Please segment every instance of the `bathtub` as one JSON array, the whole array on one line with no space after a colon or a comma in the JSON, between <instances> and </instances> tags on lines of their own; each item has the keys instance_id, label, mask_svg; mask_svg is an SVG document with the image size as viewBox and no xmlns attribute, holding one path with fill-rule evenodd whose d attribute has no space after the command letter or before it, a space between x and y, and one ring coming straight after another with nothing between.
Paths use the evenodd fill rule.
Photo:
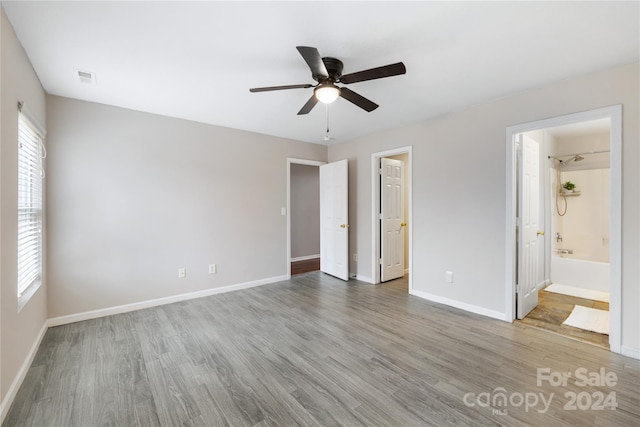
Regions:
<instances>
[{"instance_id":1,"label":"bathtub","mask_svg":"<svg viewBox=\"0 0 640 427\"><path fill-rule=\"evenodd\" d=\"M610 269L609 263L590 261L575 259L565 256L559 256L554 253L551 257L550 274L552 283L562 284L586 289L609 292L610 277L609 273Z\"/></svg>"}]
</instances>

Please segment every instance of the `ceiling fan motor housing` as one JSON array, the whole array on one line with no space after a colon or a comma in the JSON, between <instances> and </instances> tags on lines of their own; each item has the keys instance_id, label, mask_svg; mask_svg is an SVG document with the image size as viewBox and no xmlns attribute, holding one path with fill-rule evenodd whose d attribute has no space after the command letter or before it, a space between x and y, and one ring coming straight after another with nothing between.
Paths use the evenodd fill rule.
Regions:
<instances>
[{"instance_id":1,"label":"ceiling fan motor housing","mask_svg":"<svg viewBox=\"0 0 640 427\"><path fill-rule=\"evenodd\" d=\"M338 81L342 75L343 66L343 62L338 59L329 57L323 57L322 60L329 75L328 77L312 74L313 79L320 83L324 83L328 81L334 83Z\"/></svg>"}]
</instances>

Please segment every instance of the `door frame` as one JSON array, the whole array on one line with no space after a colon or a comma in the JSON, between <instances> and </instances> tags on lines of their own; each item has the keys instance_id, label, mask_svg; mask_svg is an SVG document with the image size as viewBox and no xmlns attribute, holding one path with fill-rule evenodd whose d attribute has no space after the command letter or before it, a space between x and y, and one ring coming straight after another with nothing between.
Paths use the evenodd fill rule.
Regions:
<instances>
[{"instance_id":1,"label":"door frame","mask_svg":"<svg viewBox=\"0 0 640 427\"><path fill-rule=\"evenodd\" d=\"M407 178L408 192L408 212L404 213L407 215L407 232L409 252L408 269L409 278L408 291L411 294L413 290L413 223L412 219L413 207L413 182L413 169L412 146L407 146L374 153L371 154L371 177L372 199L371 213L372 225L372 252L371 256L372 266L371 277L374 285L380 283L380 275L379 260L381 256L380 251L380 229L378 225L379 220L378 215L380 208L380 183L379 166L381 158L404 154L408 154L408 160L405 166L405 173Z\"/></svg>"},{"instance_id":2,"label":"door frame","mask_svg":"<svg viewBox=\"0 0 640 427\"><path fill-rule=\"evenodd\" d=\"M291 204L291 164L299 164L320 167L328 162L294 158L287 158L286 171L286 231L286 272L285 276L289 279L291 276L291 218L290 212Z\"/></svg>"},{"instance_id":3,"label":"door frame","mask_svg":"<svg viewBox=\"0 0 640 427\"><path fill-rule=\"evenodd\" d=\"M622 176L622 104L610 106L541 120L512 126L506 128L506 218L505 243L506 247L505 278L505 320L511 322L515 321L516 311L516 269L517 265L516 248L516 226L517 180L516 171L517 153L515 143L515 136L521 133L587 121L606 118L610 119L610 172L611 176L610 191L610 302L609 308L610 326L609 342L611 352L621 353L621 250L622 196L621 192Z\"/></svg>"}]
</instances>

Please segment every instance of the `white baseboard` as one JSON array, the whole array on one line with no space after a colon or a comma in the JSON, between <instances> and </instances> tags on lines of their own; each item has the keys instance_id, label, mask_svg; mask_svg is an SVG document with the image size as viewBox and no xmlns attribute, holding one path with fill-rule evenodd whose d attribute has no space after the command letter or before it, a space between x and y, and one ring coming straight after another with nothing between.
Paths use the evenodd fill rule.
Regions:
<instances>
[{"instance_id":1,"label":"white baseboard","mask_svg":"<svg viewBox=\"0 0 640 427\"><path fill-rule=\"evenodd\" d=\"M318 259L320 258L320 254L315 254L317 255L312 255L297 257L294 258L294 257L291 258L291 262L303 261L307 260Z\"/></svg>"},{"instance_id":2,"label":"white baseboard","mask_svg":"<svg viewBox=\"0 0 640 427\"><path fill-rule=\"evenodd\" d=\"M628 357L640 360L640 349L626 346L621 346L620 353L621 354Z\"/></svg>"},{"instance_id":3,"label":"white baseboard","mask_svg":"<svg viewBox=\"0 0 640 427\"><path fill-rule=\"evenodd\" d=\"M415 290L411 290L410 294L433 302L439 303L473 313L496 319L505 321L505 313L487 309L483 307L473 305L448 298L428 293L423 291L419 291L414 289Z\"/></svg>"},{"instance_id":4,"label":"white baseboard","mask_svg":"<svg viewBox=\"0 0 640 427\"><path fill-rule=\"evenodd\" d=\"M551 284L551 280L547 279L545 279L538 285L537 289L540 290L544 289L546 287Z\"/></svg>"},{"instance_id":5,"label":"white baseboard","mask_svg":"<svg viewBox=\"0 0 640 427\"><path fill-rule=\"evenodd\" d=\"M49 319L48 324L51 327L118 314L172 303L194 299L218 294L260 286L286 280L290 278L290 276L285 275L238 284L209 289L205 290L139 302L80 313L57 317Z\"/></svg>"},{"instance_id":6,"label":"white baseboard","mask_svg":"<svg viewBox=\"0 0 640 427\"><path fill-rule=\"evenodd\" d=\"M47 320L43 325L24 361L6 394L4 399L0 404L0 424L2 424L19 389L22 384L31 365L49 326Z\"/></svg>"}]
</instances>

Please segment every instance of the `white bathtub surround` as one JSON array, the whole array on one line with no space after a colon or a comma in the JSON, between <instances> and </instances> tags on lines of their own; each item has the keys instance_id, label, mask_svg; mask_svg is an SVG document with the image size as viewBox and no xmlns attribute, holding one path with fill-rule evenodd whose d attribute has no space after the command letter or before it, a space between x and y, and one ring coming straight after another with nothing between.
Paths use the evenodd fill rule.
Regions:
<instances>
[{"instance_id":1,"label":"white bathtub surround","mask_svg":"<svg viewBox=\"0 0 640 427\"><path fill-rule=\"evenodd\" d=\"M557 283L574 287L604 292L610 292L610 263L589 261L558 256L554 254L551 258L550 278L552 283Z\"/></svg>"},{"instance_id":2,"label":"white bathtub surround","mask_svg":"<svg viewBox=\"0 0 640 427\"><path fill-rule=\"evenodd\" d=\"M604 302L609 303L610 301L610 296L609 292L600 291L565 285L563 284L555 283L550 285L543 290L559 294L568 295L591 300Z\"/></svg>"},{"instance_id":3,"label":"white bathtub surround","mask_svg":"<svg viewBox=\"0 0 640 427\"><path fill-rule=\"evenodd\" d=\"M561 182L571 181L576 184L575 192L562 195L554 194L554 197L559 197L560 212L566 211L563 217L554 211L554 228L553 235L560 234L562 240L554 239L553 244L553 249L570 249L573 253L565 257L569 258L609 263L610 232L609 228L610 216L609 208L610 204L610 168L595 169L563 171L561 175ZM585 160L576 165L580 166L595 155L585 155Z\"/></svg>"},{"instance_id":4,"label":"white bathtub surround","mask_svg":"<svg viewBox=\"0 0 640 427\"><path fill-rule=\"evenodd\" d=\"M571 314L563 323L564 324L570 326L603 334L609 334L609 312L604 310L595 309L582 306L575 306Z\"/></svg>"}]
</instances>

